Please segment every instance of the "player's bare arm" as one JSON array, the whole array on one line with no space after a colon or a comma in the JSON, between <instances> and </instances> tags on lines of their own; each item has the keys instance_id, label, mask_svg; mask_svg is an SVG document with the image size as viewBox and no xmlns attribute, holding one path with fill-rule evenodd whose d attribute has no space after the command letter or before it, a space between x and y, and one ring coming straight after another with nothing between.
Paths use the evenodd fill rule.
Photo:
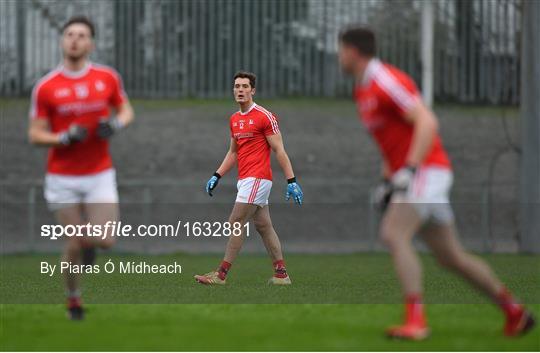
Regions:
<instances>
[{"instance_id":1,"label":"player's bare arm","mask_svg":"<svg viewBox=\"0 0 540 353\"><path fill-rule=\"evenodd\" d=\"M237 145L235 139L231 137L230 145L229 149L222 162L220 166L213 175L208 181L206 185L206 191L209 196L213 196L213 191L217 186L220 178L229 172L235 165L237 161Z\"/></svg>"},{"instance_id":2,"label":"player's bare arm","mask_svg":"<svg viewBox=\"0 0 540 353\"><path fill-rule=\"evenodd\" d=\"M217 169L216 173L217 173L221 176L223 176L229 172L235 165L237 161L237 146L236 142L233 137L230 140L230 146L219 168Z\"/></svg>"},{"instance_id":3,"label":"player's bare arm","mask_svg":"<svg viewBox=\"0 0 540 353\"><path fill-rule=\"evenodd\" d=\"M414 132L411 144L406 161L407 165L416 167L420 165L429 151L438 130L438 122L433 112L420 101L405 113L405 119L414 125Z\"/></svg>"},{"instance_id":4,"label":"player's bare arm","mask_svg":"<svg viewBox=\"0 0 540 353\"><path fill-rule=\"evenodd\" d=\"M294 174L291 162L285 150L283 142L282 136L279 132L278 134L270 135L266 137L267 140L272 150L275 154L277 160L280 166L284 173L286 179L294 178Z\"/></svg>"},{"instance_id":5,"label":"player's bare arm","mask_svg":"<svg viewBox=\"0 0 540 353\"><path fill-rule=\"evenodd\" d=\"M433 113L419 100L412 107L405 112L404 119L413 125L413 133L409 150L406 157L405 164L399 171L393 175L392 182L394 191L405 192L408 190L413 180L417 168L421 166L431 149L438 130L438 123Z\"/></svg>"},{"instance_id":6,"label":"player's bare arm","mask_svg":"<svg viewBox=\"0 0 540 353\"><path fill-rule=\"evenodd\" d=\"M134 112L132 107L129 101L127 101L121 105L117 108L116 115L117 113L116 117L121 124L121 125L125 127L132 123L134 119Z\"/></svg>"},{"instance_id":7,"label":"player's bare arm","mask_svg":"<svg viewBox=\"0 0 540 353\"><path fill-rule=\"evenodd\" d=\"M281 133L265 136L272 150L275 154L277 160L280 166L283 171L288 183L287 187L286 196L287 201L292 197L295 203L302 206L303 200L303 192L300 186L296 181L296 178L289 157L285 150Z\"/></svg>"},{"instance_id":8,"label":"player's bare arm","mask_svg":"<svg viewBox=\"0 0 540 353\"><path fill-rule=\"evenodd\" d=\"M84 140L86 138L87 132L84 127L77 125L73 125L65 131L58 133L54 133L50 131L49 123L47 119L37 118L39 119L32 119L30 122L28 133L29 142L34 145L46 147L57 146L64 146Z\"/></svg>"},{"instance_id":9,"label":"player's bare arm","mask_svg":"<svg viewBox=\"0 0 540 353\"><path fill-rule=\"evenodd\" d=\"M50 132L49 122L45 119L35 119L30 121L28 132L28 138L30 143L32 144L44 146L55 146L60 145L60 140L58 134Z\"/></svg>"}]
</instances>

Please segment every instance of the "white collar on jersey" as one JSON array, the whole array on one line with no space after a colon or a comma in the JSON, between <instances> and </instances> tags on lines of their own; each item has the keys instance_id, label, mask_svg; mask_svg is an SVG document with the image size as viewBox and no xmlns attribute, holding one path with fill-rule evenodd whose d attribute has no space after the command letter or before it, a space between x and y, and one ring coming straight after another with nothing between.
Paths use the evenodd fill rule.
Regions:
<instances>
[{"instance_id":1,"label":"white collar on jersey","mask_svg":"<svg viewBox=\"0 0 540 353\"><path fill-rule=\"evenodd\" d=\"M376 58L372 58L368 63L364 72L363 76L360 81L362 85L366 85L370 82L374 75L376 71L380 68L382 64L380 60Z\"/></svg>"},{"instance_id":2,"label":"white collar on jersey","mask_svg":"<svg viewBox=\"0 0 540 353\"><path fill-rule=\"evenodd\" d=\"M67 69L63 64L59 64L58 70L65 76L69 78L78 78L82 77L87 74L91 66L91 62L87 61L84 66L84 67L79 70L75 71Z\"/></svg>"},{"instance_id":3,"label":"white collar on jersey","mask_svg":"<svg viewBox=\"0 0 540 353\"><path fill-rule=\"evenodd\" d=\"M246 112L242 112L240 109L239 112L241 115L246 115L251 112L251 111L256 105L256 104L254 101L253 103L248 109Z\"/></svg>"}]
</instances>

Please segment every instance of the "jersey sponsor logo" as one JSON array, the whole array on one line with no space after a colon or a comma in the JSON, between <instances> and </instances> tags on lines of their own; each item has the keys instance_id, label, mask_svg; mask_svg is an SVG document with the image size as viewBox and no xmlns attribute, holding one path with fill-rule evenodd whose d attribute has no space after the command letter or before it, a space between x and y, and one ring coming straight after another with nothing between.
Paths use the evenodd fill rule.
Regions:
<instances>
[{"instance_id":1,"label":"jersey sponsor logo","mask_svg":"<svg viewBox=\"0 0 540 353\"><path fill-rule=\"evenodd\" d=\"M71 95L71 90L68 88L60 88L54 91L54 96L57 98L63 98L67 97Z\"/></svg>"},{"instance_id":2,"label":"jersey sponsor logo","mask_svg":"<svg viewBox=\"0 0 540 353\"><path fill-rule=\"evenodd\" d=\"M254 136L255 135L251 132L243 132L241 133L234 133L234 138L238 140L239 139L250 138Z\"/></svg>"},{"instance_id":3,"label":"jersey sponsor logo","mask_svg":"<svg viewBox=\"0 0 540 353\"><path fill-rule=\"evenodd\" d=\"M97 100L90 102L74 102L62 104L58 105L57 110L59 114L64 115L74 115L78 116L84 114L92 112L101 111L108 108L107 102L104 100Z\"/></svg>"},{"instance_id":4,"label":"jersey sponsor logo","mask_svg":"<svg viewBox=\"0 0 540 353\"><path fill-rule=\"evenodd\" d=\"M85 84L76 84L74 87L77 98L82 99L83 99L87 98L89 93L88 86Z\"/></svg>"}]
</instances>

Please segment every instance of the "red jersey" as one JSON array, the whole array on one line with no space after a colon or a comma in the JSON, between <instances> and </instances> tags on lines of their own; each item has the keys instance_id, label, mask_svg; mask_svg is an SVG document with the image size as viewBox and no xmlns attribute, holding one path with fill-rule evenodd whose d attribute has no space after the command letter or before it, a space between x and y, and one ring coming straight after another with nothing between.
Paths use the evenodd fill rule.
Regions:
<instances>
[{"instance_id":1,"label":"red jersey","mask_svg":"<svg viewBox=\"0 0 540 353\"><path fill-rule=\"evenodd\" d=\"M413 107L421 98L414 82L407 74L392 66L381 62L377 59L372 59L366 69L362 82L357 84L354 95L363 124L372 135L380 148L384 159L393 173L405 165L408 153L412 140L414 128L410 122L406 121L404 117L407 111ZM421 165L433 165L450 169L450 162L442 144L441 137L437 133L432 145Z\"/></svg>"},{"instance_id":2,"label":"red jersey","mask_svg":"<svg viewBox=\"0 0 540 353\"><path fill-rule=\"evenodd\" d=\"M88 131L87 137L84 141L67 146L51 147L48 154L47 171L50 173L68 175L84 175L97 173L112 167L112 161L109 151L109 144L107 139L99 138L95 132L100 119L109 117L111 107L117 108L127 100L119 74L112 68L92 63L88 63L85 68L77 72L69 71L61 66L54 70L38 81L33 90L31 100L30 119L47 119L52 132L57 133L64 131L73 123L86 127Z\"/></svg>"},{"instance_id":3,"label":"red jersey","mask_svg":"<svg viewBox=\"0 0 540 353\"><path fill-rule=\"evenodd\" d=\"M238 111L230 117L230 123L231 137L235 139L237 146L238 174L238 179L242 179L250 177L272 180L272 175L270 159L271 148L266 139L267 136L279 133L278 119L272 113L257 104L253 104L246 113Z\"/></svg>"}]
</instances>

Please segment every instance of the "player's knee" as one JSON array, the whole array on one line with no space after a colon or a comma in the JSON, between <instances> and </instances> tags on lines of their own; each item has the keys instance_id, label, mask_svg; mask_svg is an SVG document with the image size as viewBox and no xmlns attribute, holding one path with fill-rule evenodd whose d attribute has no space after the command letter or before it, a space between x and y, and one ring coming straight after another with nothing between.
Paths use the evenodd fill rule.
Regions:
<instances>
[{"instance_id":1,"label":"player's knee","mask_svg":"<svg viewBox=\"0 0 540 353\"><path fill-rule=\"evenodd\" d=\"M255 221L254 224L254 226L257 232L262 235L266 234L269 230L270 231L272 227L272 223L267 221Z\"/></svg>"},{"instance_id":2,"label":"player's knee","mask_svg":"<svg viewBox=\"0 0 540 353\"><path fill-rule=\"evenodd\" d=\"M233 215L231 215L228 220L228 222L232 225L236 223L242 223L243 225L244 221L243 218L239 216Z\"/></svg>"},{"instance_id":3,"label":"player's knee","mask_svg":"<svg viewBox=\"0 0 540 353\"><path fill-rule=\"evenodd\" d=\"M459 271L462 268L463 264L463 259L461 255L459 254L446 254L443 256L439 256L437 259L440 266L449 270Z\"/></svg>"},{"instance_id":4,"label":"player's knee","mask_svg":"<svg viewBox=\"0 0 540 353\"><path fill-rule=\"evenodd\" d=\"M395 228L385 224L383 224L380 229L380 238L385 246L391 249L397 246L400 240L400 235L398 231L397 232Z\"/></svg>"}]
</instances>

